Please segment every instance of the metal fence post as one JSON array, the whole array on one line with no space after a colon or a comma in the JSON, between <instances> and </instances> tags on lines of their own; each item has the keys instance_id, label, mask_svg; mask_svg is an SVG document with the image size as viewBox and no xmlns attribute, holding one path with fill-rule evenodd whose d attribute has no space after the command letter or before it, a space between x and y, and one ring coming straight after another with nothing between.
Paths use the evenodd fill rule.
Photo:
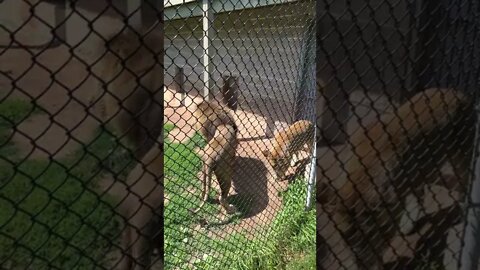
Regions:
<instances>
[{"instance_id":1,"label":"metal fence post","mask_svg":"<svg viewBox=\"0 0 480 270\"><path fill-rule=\"evenodd\" d=\"M317 129L315 129L314 134L313 150L312 157L310 165L310 169L309 171L310 173L308 178L307 189L307 193L305 206L305 210L308 211L312 209L312 198L314 193L314 189L316 182L316 171L317 165L316 167L317 158L316 160L317 155L316 132Z\"/></svg>"},{"instance_id":2,"label":"metal fence post","mask_svg":"<svg viewBox=\"0 0 480 270\"><path fill-rule=\"evenodd\" d=\"M314 51L315 53L315 39L314 41L316 27L315 26L316 21L313 19L309 22L307 30L303 38L304 40L302 47L302 55L299 74L298 76L299 80L296 93L295 100L294 120L306 119L311 121L312 123L316 123L315 97L316 93L316 66ZM312 196L314 189L316 178L316 128L315 130L311 160L305 170L305 177L307 180L307 193L305 205L305 208L308 212L312 207Z\"/></svg>"},{"instance_id":3,"label":"metal fence post","mask_svg":"<svg viewBox=\"0 0 480 270\"><path fill-rule=\"evenodd\" d=\"M465 230L463 234L463 241L464 245L461 251L460 265L460 270L477 270L478 266L478 262L480 255L480 235L478 229L480 225L480 158L477 157L480 152L480 103L476 97L475 102L476 102L475 109L477 120L476 118L475 135L475 143L474 160L472 163L474 169L471 190L466 199L466 204L467 208L466 212L467 216L465 222Z\"/></svg>"},{"instance_id":4,"label":"metal fence post","mask_svg":"<svg viewBox=\"0 0 480 270\"><path fill-rule=\"evenodd\" d=\"M211 64L211 60L213 57L213 52L214 48L210 45L211 41L214 37L213 21L214 19L214 11L210 0L202 0L203 16L202 20L203 24L203 36L202 40L203 46L203 64L204 68L203 75L204 86L203 90L202 95L207 101L208 99L210 90L212 89L213 83L211 76L213 72L213 65Z\"/></svg>"},{"instance_id":5,"label":"metal fence post","mask_svg":"<svg viewBox=\"0 0 480 270\"><path fill-rule=\"evenodd\" d=\"M479 157L480 151L480 94L479 90L480 82L480 51L478 47L472 46L473 52L474 73L473 77L475 81L473 89L473 94L475 105L476 118L475 133L474 149L472 165L473 171L472 183L470 187L470 192L466 197L466 211L465 224L463 236L463 246L461 250L460 265L459 270L479 270L480 248L480 167L480 159ZM471 7L472 13L471 24L473 36L471 45L477 44L480 33L480 24L478 20L480 16L480 5L474 3Z\"/></svg>"},{"instance_id":6,"label":"metal fence post","mask_svg":"<svg viewBox=\"0 0 480 270\"><path fill-rule=\"evenodd\" d=\"M467 210L466 224L464 236L464 245L462 249L461 264L461 270L477 270L480 252L480 235L478 230L480 223L480 160L477 155L480 151L480 103L476 99L476 112L477 116L476 125L476 130L474 160L474 174L470 193L466 200L468 209Z\"/></svg>"}]
</instances>

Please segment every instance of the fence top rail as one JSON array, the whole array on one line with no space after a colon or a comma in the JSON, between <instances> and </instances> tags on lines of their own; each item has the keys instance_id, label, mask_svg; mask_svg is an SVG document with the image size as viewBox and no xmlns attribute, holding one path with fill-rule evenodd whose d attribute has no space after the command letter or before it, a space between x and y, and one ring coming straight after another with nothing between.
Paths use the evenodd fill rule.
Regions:
<instances>
[{"instance_id":1,"label":"fence top rail","mask_svg":"<svg viewBox=\"0 0 480 270\"><path fill-rule=\"evenodd\" d=\"M171 20L178 19L201 16L203 12L202 7L202 0L164 0L164 20ZM215 0L211 0L211 7L213 12L227 12L229 11L263 7L273 5L283 4L302 1L303 0L241 0L235 1Z\"/></svg>"}]
</instances>

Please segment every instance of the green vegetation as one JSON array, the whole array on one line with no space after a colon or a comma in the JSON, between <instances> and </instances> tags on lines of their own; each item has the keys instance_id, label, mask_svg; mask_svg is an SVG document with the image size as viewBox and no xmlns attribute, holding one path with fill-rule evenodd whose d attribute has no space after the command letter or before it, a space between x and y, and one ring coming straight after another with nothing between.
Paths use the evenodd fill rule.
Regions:
<instances>
[{"instance_id":1,"label":"green vegetation","mask_svg":"<svg viewBox=\"0 0 480 270\"><path fill-rule=\"evenodd\" d=\"M298 199L305 197L306 191L304 181L296 181L282 194L283 200L283 208L277 215L268 228L259 228L253 239L244 233L221 234L224 237L211 237L222 233L221 226L217 226L206 229L199 228L198 221L187 211L200 203L200 181L195 177L201 166L201 159L193 152L196 146L203 147L205 143L201 136L197 134L187 144L174 144L165 138L165 170L166 178L165 187L169 202L166 206L165 213L165 249L166 269L174 269L174 266L184 266L189 269L266 269L315 269L315 211L304 212L304 201ZM199 213L203 216L217 215L219 209L219 204L205 204L205 209ZM165 135L174 127L168 124L165 128ZM248 207L237 205L241 210L246 211Z\"/></svg>"},{"instance_id":2,"label":"green vegetation","mask_svg":"<svg viewBox=\"0 0 480 270\"><path fill-rule=\"evenodd\" d=\"M11 99L0 102L0 145L1 153L5 156L13 156L15 152L13 146L10 142L11 137L13 133L13 128L20 123L33 114L41 112L40 110L31 103L23 100L17 99Z\"/></svg>"},{"instance_id":3,"label":"green vegetation","mask_svg":"<svg viewBox=\"0 0 480 270\"><path fill-rule=\"evenodd\" d=\"M10 100L0 103L0 214L0 259L2 266L11 269L92 269L99 265L107 266L109 256L113 249L112 243L116 243L120 225L112 208L113 198L101 197L94 191L102 173L99 163L108 157L117 155L121 149L107 132L99 132L91 143L67 157L59 159L32 159L22 160L15 155L17 151L11 140L13 128L33 113L41 112L30 103L19 100ZM283 195L284 205L267 230L260 228L253 239L242 233L231 233L216 237L210 237L221 232L222 225L206 229L199 229L198 223L188 211L200 202L200 182L196 176L201 164L200 158L194 152L195 147L205 145L203 138L198 134L187 144L175 144L165 140L165 182L168 201L165 211L165 247L167 270L177 266L194 266L198 269L314 269L315 231L315 212L303 212L303 198L305 191L302 181L294 182ZM121 165L117 162L112 169L114 173L123 174L132 165L131 160L123 159ZM210 213L214 215L220 210L218 204L208 203L200 214ZM244 212L250 207L233 202ZM165 125L166 135L174 126Z\"/></svg>"},{"instance_id":4,"label":"green vegetation","mask_svg":"<svg viewBox=\"0 0 480 270\"><path fill-rule=\"evenodd\" d=\"M69 157L61 160L36 159L16 160L15 155L16 149L10 140L12 127L17 125L32 113L37 112L31 103L21 100L7 100L0 105L0 138L1 143L0 154L0 211L0 259L8 269L90 269L103 262L107 248L118 230L113 211L109 204L93 192L91 182L99 176L98 159L90 151L95 148L95 154L106 155L111 141L105 134L99 136L90 146L75 153Z\"/></svg>"},{"instance_id":5,"label":"green vegetation","mask_svg":"<svg viewBox=\"0 0 480 270\"><path fill-rule=\"evenodd\" d=\"M297 269L315 269L315 260L304 261L302 257L306 251L311 258L315 253L315 212L304 212L303 200L298 200L298 198L303 198L305 194L305 185L300 181L296 181L291 185L287 191L283 193L284 205L282 209L275 218L269 228L258 231L254 239L248 239L247 236L241 233L235 233L224 239L214 240L204 235L190 244L196 250L201 250L210 247L210 249L204 252L206 260L200 260L195 264L200 269L235 269L244 270L263 269L267 270L272 269L290 269L288 267L297 264L305 268L294 268Z\"/></svg>"}]
</instances>

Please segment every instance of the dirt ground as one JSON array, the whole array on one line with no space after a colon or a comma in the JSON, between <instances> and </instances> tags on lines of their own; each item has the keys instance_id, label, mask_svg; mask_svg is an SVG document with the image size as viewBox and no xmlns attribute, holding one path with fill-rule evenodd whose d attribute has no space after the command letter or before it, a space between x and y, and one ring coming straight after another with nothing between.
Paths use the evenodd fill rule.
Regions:
<instances>
[{"instance_id":1,"label":"dirt ground","mask_svg":"<svg viewBox=\"0 0 480 270\"><path fill-rule=\"evenodd\" d=\"M249 211L243 219L237 224L227 224L222 228L222 232L227 234L233 232L242 232L251 234L258 228L262 228L270 223L280 209L282 202L278 192L284 190L288 185L287 181L277 181L274 176L273 170L265 158L260 151L270 146L270 140L265 138L265 118L259 115L244 110L240 107L235 113L236 122L239 126L240 140L237 150L237 164L233 182L233 191L230 196L237 196L253 198ZM192 136L194 132L192 128L196 121L191 113L198 99L191 96L186 96L185 101L185 106L180 106L178 101L181 97L181 95L170 90L165 90L165 112L164 121L175 124L176 128L170 132L169 137L172 141L181 142L186 142ZM280 122L279 126L287 124ZM219 237L217 231L215 236Z\"/></svg>"},{"instance_id":2,"label":"dirt ground","mask_svg":"<svg viewBox=\"0 0 480 270\"><path fill-rule=\"evenodd\" d=\"M91 139L99 123L92 115L89 102L92 92L99 83L89 72L86 64L72 56L66 46L45 51L33 57L37 64L33 63L31 53L23 50L13 50L3 51L0 55L0 98L18 98L33 99L46 110L49 114L40 114L30 117L19 125L13 139L20 151L21 156L32 158L65 157ZM277 191L285 189L288 183L275 181L270 167L259 151L268 147L269 140L264 138L269 119L262 118L259 112L240 109L236 117L241 126L240 134L241 142L238 148L239 164L234 180L234 195L240 194L255 198L250 212L239 224L228 225L224 232L241 231L253 232L255 228L262 227L270 222L281 207L281 201ZM188 106L180 107L174 102L173 93L167 90L165 94L165 119L176 124L180 128L171 132L172 139L182 141L188 139L192 130L184 127L191 126L195 121L189 114ZM338 252L340 258L347 260L348 253L344 250L338 235L334 231L333 226L326 216L320 213L320 231ZM338 170L338 165L332 149L319 149L319 166L328 171L332 178L341 178L341 174ZM452 254L458 250L459 240L453 233L461 228L453 228L451 237L451 251L447 251L446 261L453 265ZM377 114L366 106L358 106L358 116L367 121ZM408 253L404 242L400 237L394 240L398 250ZM380 111L388 111L388 106L380 100L375 105ZM351 99L362 104L361 94L356 94ZM353 117L348 130L353 130L358 124ZM276 121L274 128L281 128L286 122ZM385 256L391 259L391 253ZM449 201L444 197L443 203ZM104 182L111 183L111 179Z\"/></svg>"},{"instance_id":3,"label":"dirt ground","mask_svg":"<svg viewBox=\"0 0 480 270\"><path fill-rule=\"evenodd\" d=\"M28 118L17 127L12 139L19 150L18 154L23 158L36 159L61 158L68 156L92 139L100 123L96 117L96 113L90 101L99 85L99 80L92 75L91 64L95 62L100 52L95 51L95 47L100 40L99 36L94 35L82 36L88 28L79 27L79 31L69 31L69 41L74 49L64 46L43 50L32 50L16 49L0 50L0 100L16 98L24 99L29 101L33 100L44 109L46 113L37 114ZM240 130L239 161L233 183L234 189L232 196L240 195L254 198L249 213L239 224L227 225L224 232L242 231L253 234L256 228L261 228L270 223L280 208L282 203L278 193L286 188L287 182L276 182L270 167L259 151L269 146L269 140L263 138L267 134L271 135L272 131L283 126L286 122L263 118L258 111L240 109L236 117L241 126ZM193 130L186 128L196 121L189 116L188 106L177 108L170 91L165 91L165 119L176 124L179 128L169 133L172 139L180 142L189 139ZM110 32L121 24L108 17L96 19L95 28L98 33ZM107 176L100 182L100 187L114 194L121 194L123 189L115 185L113 177ZM40 44L48 35L47 29L41 29L40 40L27 37L21 40L27 44ZM77 15L73 15L71 20L78 20L78 25L83 26L84 20ZM81 10L83 16L93 18L95 14ZM8 36L3 35L1 41L5 41ZM112 260L119 256L111 254ZM69 27L76 25L72 22ZM262 108L267 110L272 108Z\"/></svg>"},{"instance_id":4,"label":"dirt ground","mask_svg":"<svg viewBox=\"0 0 480 270\"><path fill-rule=\"evenodd\" d=\"M94 38L78 47L74 53L66 46L45 50L30 51L21 49L11 49L0 52L0 99L19 98L35 102L47 112L34 115L23 121L17 128L12 139L18 148L20 157L35 159L60 158L68 156L92 139L100 123L96 117L96 113L90 101L94 92L99 86L99 82L88 68L98 53L93 51L93 45L98 41ZM250 212L239 224L229 225L223 232L241 231L254 233L254 228L266 226L276 215L281 205L281 200L277 192L286 188L287 182L276 182L270 167L259 151L268 147L269 141L261 137L272 131L265 128L267 125L271 129L281 128L285 122L262 118L257 111L244 111L240 109L237 115L238 122L242 123L240 132L241 142L238 149L239 162L234 180L234 195L239 194L254 198ZM195 120L189 116L189 111L184 107L176 108L177 104L165 102L165 119L183 128L174 130L170 134L174 140L185 141L191 134L192 130L184 127L191 125ZM100 186L109 187L112 180L107 176ZM166 91L165 99L169 100L170 91ZM120 192L114 186L109 192Z\"/></svg>"},{"instance_id":5,"label":"dirt ground","mask_svg":"<svg viewBox=\"0 0 480 270\"><path fill-rule=\"evenodd\" d=\"M72 56L66 46L53 49L47 50L32 58L31 52L23 50L8 50L0 54L0 76L1 98L19 98L33 100L48 112L29 117L19 125L12 139L18 148L20 156L37 159L65 157L91 140L100 123L95 117L95 111L91 108L90 99L99 82L89 72L86 64ZM255 139L265 136L265 119L252 112L239 110L237 120L242 123L240 132L242 140L238 148L239 162L234 180L234 195L239 194L254 198L250 212L239 224L228 225L224 232L241 231L253 233L254 229L268 224L276 215L281 205L281 200L277 192L286 188L287 182L276 182L270 167L259 151L268 147L269 141L265 139ZM185 107L176 108L177 104L165 102L165 119L176 124L180 128L169 133L174 140L183 141L190 137L192 130L184 127L192 126L195 120L189 116L189 110ZM102 186L109 187L113 180L107 176ZM113 186L108 192L121 192ZM166 91L165 100L169 100L169 91ZM277 120L276 125L286 124Z\"/></svg>"}]
</instances>

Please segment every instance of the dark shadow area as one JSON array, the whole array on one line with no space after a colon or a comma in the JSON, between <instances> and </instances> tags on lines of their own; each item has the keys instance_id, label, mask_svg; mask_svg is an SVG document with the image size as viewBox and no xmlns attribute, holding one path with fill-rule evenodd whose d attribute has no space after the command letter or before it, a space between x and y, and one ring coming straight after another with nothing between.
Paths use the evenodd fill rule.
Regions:
<instances>
[{"instance_id":1,"label":"dark shadow area","mask_svg":"<svg viewBox=\"0 0 480 270\"><path fill-rule=\"evenodd\" d=\"M451 206L425 216L421 218L416 222L412 233L421 233L422 235L415 245L413 254L416 255L412 258L408 257L400 257L395 261L384 264L384 269L400 270L417 269L445 269L443 261L445 251L448 247L447 237L449 229L461 222L463 211L457 203Z\"/></svg>"},{"instance_id":2,"label":"dark shadow area","mask_svg":"<svg viewBox=\"0 0 480 270\"><path fill-rule=\"evenodd\" d=\"M242 214L242 218L248 218L256 215L263 211L267 207L269 200L267 186L267 176L268 170L260 160L252 158L241 157L237 157L237 165L235 171L235 175L233 179L233 187L236 191L237 194L230 196L229 201L237 207Z\"/></svg>"},{"instance_id":3,"label":"dark shadow area","mask_svg":"<svg viewBox=\"0 0 480 270\"><path fill-rule=\"evenodd\" d=\"M320 235L319 230L317 230L316 235L316 269L319 270L328 270L329 260L332 255L328 246L325 239Z\"/></svg>"},{"instance_id":4,"label":"dark shadow area","mask_svg":"<svg viewBox=\"0 0 480 270\"><path fill-rule=\"evenodd\" d=\"M334 148L332 147L340 146L346 144L346 142L336 141L331 141L324 139L319 136L321 138L317 139L317 148L325 147Z\"/></svg>"},{"instance_id":5,"label":"dark shadow area","mask_svg":"<svg viewBox=\"0 0 480 270\"><path fill-rule=\"evenodd\" d=\"M317 201L315 206L317 215L316 216L317 229L316 232L316 269L320 270L341 269L349 269L338 256L333 250L335 248L331 244L332 239L328 239L333 235L327 235L322 233L326 226L324 218L326 218L324 206ZM337 267L334 266L338 263Z\"/></svg>"}]
</instances>

